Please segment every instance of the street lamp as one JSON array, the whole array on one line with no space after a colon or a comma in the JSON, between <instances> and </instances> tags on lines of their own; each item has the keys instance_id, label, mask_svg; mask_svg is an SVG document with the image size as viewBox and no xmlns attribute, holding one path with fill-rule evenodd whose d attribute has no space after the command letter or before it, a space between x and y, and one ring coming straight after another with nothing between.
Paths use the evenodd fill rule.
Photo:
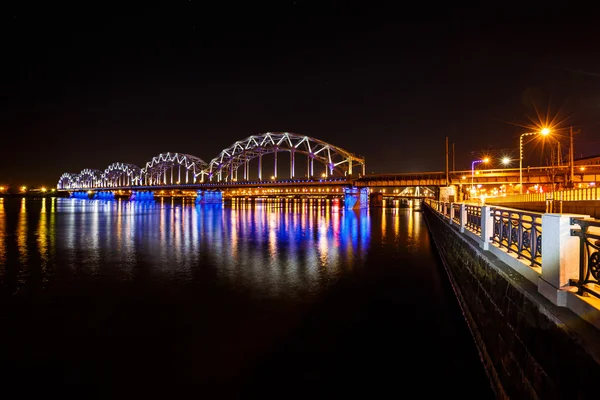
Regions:
<instances>
[{"instance_id":1,"label":"street lamp","mask_svg":"<svg viewBox=\"0 0 600 400\"><path fill-rule=\"evenodd\" d=\"M472 162L472 168L471 187L471 193L475 192L474 191L474 168L475 164L484 163L490 162L488 158L485 158L481 160L476 160Z\"/></svg>"},{"instance_id":2,"label":"street lamp","mask_svg":"<svg viewBox=\"0 0 600 400\"><path fill-rule=\"evenodd\" d=\"M503 157L502 162L503 165L507 166L509 165L511 160L507 157Z\"/></svg>"},{"instance_id":3,"label":"street lamp","mask_svg":"<svg viewBox=\"0 0 600 400\"><path fill-rule=\"evenodd\" d=\"M522 185L522 171L523 151L523 147L522 138L525 136L540 134L544 136L546 136L550 133L550 129L548 128L544 128L537 132L533 132L525 133L520 135L519 144L519 162L520 160L519 169L519 182L520 194L524 193L523 192Z\"/></svg>"}]
</instances>

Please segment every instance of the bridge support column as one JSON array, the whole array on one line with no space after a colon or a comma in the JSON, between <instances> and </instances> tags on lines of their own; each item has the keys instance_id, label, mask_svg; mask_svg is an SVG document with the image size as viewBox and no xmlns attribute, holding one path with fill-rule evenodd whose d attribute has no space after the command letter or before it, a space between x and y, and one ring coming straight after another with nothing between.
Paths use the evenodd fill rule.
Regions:
<instances>
[{"instance_id":1,"label":"bridge support column","mask_svg":"<svg viewBox=\"0 0 600 400\"><path fill-rule=\"evenodd\" d=\"M154 192L152 191L138 191L132 190L129 199L131 201L150 201L154 200Z\"/></svg>"},{"instance_id":2,"label":"bridge support column","mask_svg":"<svg viewBox=\"0 0 600 400\"><path fill-rule=\"evenodd\" d=\"M344 190L344 209L359 209L368 208L369 204L369 188L365 187L361 188L357 187L345 187Z\"/></svg>"},{"instance_id":3,"label":"bridge support column","mask_svg":"<svg viewBox=\"0 0 600 400\"><path fill-rule=\"evenodd\" d=\"M383 194L379 192L373 192L369 194L369 206L374 207L382 207L383 205Z\"/></svg>"},{"instance_id":4,"label":"bridge support column","mask_svg":"<svg viewBox=\"0 0 600 400\"><path fill-rule=\"evenodd\" d=\"M586 218L590 215L560 214L543 214L542 219L542 269L541 276L538 280L538 291L555 305L566 306L569 283L569 279L579 276L580 248L579 237L571 235L571 229L575 227L571 223L571 217ZM532 247L537 244L532 243Z\"/></svg>"},{"instance_id":5,"label":"bridge support column","mask_svg":"<svg viewBox=\"0 0 600 400\"><path fill-rule=\"evenodd\" d=\"M86 191L75 191L70 193L70 197L72 198L83 199L90 199L89 193Z\"/></svg>"},{"instance_id":6,"label":"bridge support column","mask_svg":"<svg viewBox=\"0 0 600 400\"><path fill-rule=\"evenodd\" d=\"M197 195L195 201L196 204L222 204L223 200L223 192L218 190L208 191L210 190L197 190Z\"/></svg>"},{"instance_id":7,"label":"bridge support column","mask_svg":"<svg viewBox=\"0 0 600 400\"><path fill-rule=\"evenodd\" d=\"M103 200L115 200L115 195L113 191L96 191L93 195L92 199Z\"/></svg>"},{"instance_id":8,"label":"bridge support column","mask_svg":"<svg viewBox=\"0 0 600 400\"><path fill-rule=\"evenodd\" d=\"M274 156L274 173L275 181L277 178L277 149L275 149Z\"/></svg>"}]
</instances>

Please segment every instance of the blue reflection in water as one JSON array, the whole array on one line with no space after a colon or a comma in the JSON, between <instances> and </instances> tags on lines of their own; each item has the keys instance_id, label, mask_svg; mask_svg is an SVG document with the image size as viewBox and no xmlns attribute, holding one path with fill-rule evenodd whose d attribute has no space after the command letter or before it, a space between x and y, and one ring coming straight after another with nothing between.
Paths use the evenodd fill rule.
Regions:
<instances>
[{"instance_id":1,"label":"blue reflection in water","mask_svg":"<svg viewBox=\"0 0 600 400\"><path fill-rule=\"evenodd\" d=\"M298 346L289 348L264 371L268 384L290 378L287 387L293 387L308 369L336 385L354 374L356 363L346 361L368 356L364 365L385 365L386 359L406 359L421 375L431 374L431 358L457 382L466 375L469 383L460 382L457 393L473 386L472 369L455 368L457 358L464 356L465 342L449 348L446 343L456 344L452 319L463 323L458 308L452 308L452 290L443 286L443 275L431 254L429 238L419 212L380 209L347 210L324 200L234 201L231 205L195 203L194 199L159 198L146 201L75 199L11 199L0 199L0 339L6 344L0 357L3 375L28 380L49 377L49 381L138 382L161 380L176 382L235 378L240 371L254 370L256 360L283 340ZM379 369L374 369L368 381L370 387L386 382L396 385L394 371L384 380ZM420 357L406 357L406 342L420 349ZM428 296L422 297L422 285L406 285L406 281L427 282ZM406 321L417 321L407 331ZM473 350L474 366L481 368ZM465 329L463 340L472 340ZM404 318L395 318L400 309Z\"/></svg>"},{"instance_id":2,"label":"blue reflection in water","mask_svg":"<svg viewBox=\"0 0 600 400\"><path fill-rule=\"evenodd\" d=\"M233 202L232 206L219 204L195 204L194 199L162 198L152 201L101 200L52 198L34 202L23 198L14 210L15 220L11 228L7 225L4 201L0 201L0 260L13 268L17 288L27 284L31 267L44 283L55 273L59 279L133 280L138 279L191 281L195 270L213 271L207 274L231 288L257 296L297 296L318 292L337 280L344 270L351 269L364 262L370 243L370 218L368 210L348 210L324 201L299 200L246 202ZM10 251L11 241L6 238L15 237L14 251Z\"/></svg>"}]
</instances>

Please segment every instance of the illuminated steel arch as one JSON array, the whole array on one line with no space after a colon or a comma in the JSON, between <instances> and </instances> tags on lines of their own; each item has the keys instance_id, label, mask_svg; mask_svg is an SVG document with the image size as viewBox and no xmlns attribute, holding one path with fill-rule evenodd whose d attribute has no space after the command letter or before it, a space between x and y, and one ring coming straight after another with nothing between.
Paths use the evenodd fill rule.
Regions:
<instances>
[{"instance_id":1,"label":"illuminated steel arch","mask_svg":"<svg viewBox=\"0 0 600 400\"><path fill-rule=\"evenodd\" d=\"M137 186L141 180L141 168L136 165L116 162L107 167L102 175L101 183L102 187L114 187Z\"/></svg>"},{"instance_id":2,"label":"illuminated steel arch","mask_svg":"<svg viewBox=\"0 0 600 400\"><path fill-rule=\"evenodd\" d=\"M78 180L79 174L75 173L63 173L60 178L57 185L57 189L69 189L76 188Z\"/></svg>"},{"instance_id":3,"label":"illuminated steel arch","mask_svg":"<svg viewBox=\"0 0 600 400\"><path fill-rule=\"evenodd\" d=\"M140 185L159 185L204 182L204 177L206 173L207 164L200 158L186 154L172 153L166 152L152 158L140 172Z\"/></svg>"},{"instance_id":4,"label":"illuminated steel arch","mask_svg":"<svg viewBox=\"0 0 600 400\"><path fill-rule=\"evenodd\" d=\"M77 178L76 186L80 189L101 187L102 177L102 171L95 169L85 169L80 172Z\"/></svg>"},{"instance_id":5,"label":"illuminated steel arch","mask_svg":"<svg viewBox=\"0 0 600 400\"><path fill-rule=\"evenodd\" d=\"M252 136L236 142L231 146L225 149L209 163L206 173L211 181L238 181L238 168L243 165L243 180L247 180L249 175L248 169L249 161L258 157L258 179L262 181L262 155L274 153L274 177L277 178L277 152L290 152L290 178L295 178L295 170L296 154L301 154L307 156L307 177L312 177L314 173L313 165L315 160L326 166L326 176L346 176L358 172L364 174L365 166L365 159L355 155L343 149L320 140L310 137L287 132L271 132Z\"/></svg>"}]
</instances>

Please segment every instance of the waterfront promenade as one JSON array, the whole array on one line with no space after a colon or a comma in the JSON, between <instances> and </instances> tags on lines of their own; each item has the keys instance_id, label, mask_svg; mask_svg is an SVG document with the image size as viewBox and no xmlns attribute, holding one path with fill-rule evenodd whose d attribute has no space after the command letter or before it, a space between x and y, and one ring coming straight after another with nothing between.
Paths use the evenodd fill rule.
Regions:
<instances>
[{"instance_id":1,"label":"waterfront promenade","mask_svg":"<svg viewBox=\"0 0 600 400\"><path fill-rule=\"evenodd\" d=\"M499 206L468 203L450 203L427 199L423 208L430 232L454 288L499 398L597 398L597 391L590 385L600 379L600 294L598 262L600 222L586 215L541 213Z\"/></svg>"}]
</instances>

